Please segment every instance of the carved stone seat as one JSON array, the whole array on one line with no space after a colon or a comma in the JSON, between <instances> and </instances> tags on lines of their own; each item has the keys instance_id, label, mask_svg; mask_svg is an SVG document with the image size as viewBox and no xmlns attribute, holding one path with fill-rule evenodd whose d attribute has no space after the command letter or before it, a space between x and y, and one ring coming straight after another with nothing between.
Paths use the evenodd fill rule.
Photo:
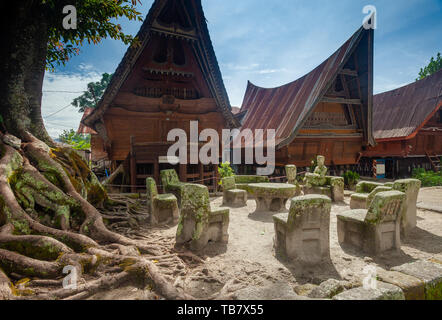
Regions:
<instances>
[{"instance_id":1,"label":"carved stone seat","mask_svg":"<svg viewBox=\"0 0 442 320\"><path fill-rule=\"evenodd\" d=\"M421 181L416 179L402 179L394 182L393 189L400 191L405 193L406 197L406 210L402 213L401 233L405 236L413 229L416 227L417 221L417 210L416 205L419 192L421 185Z\"/></svg>"},{"instance_id":2,"label":"carved stone seat","mask_svg":"<svg viewBox=\"0 0 442 320\"><path fill-rule=\"evenodd\" d=\"M184 186L186 183L180 181L178 176L175 170L174 169L171 169L167 170L162 170L160 173L161 180L163 188L164 193L169 193L173 194L177 198L179 207L181 207L182 190Z\"/></svg>"},{"instance_id":3,"label":"carved stone seat","mask_svg":"<svg viewBox=\"0 0 442 320\"><path fill-rule=\"evenodd\" d=\"M235 178L233 177L227 177L222 179L223 195L223 205L235 207L242 207L247 205L247 191L240 189L236 189Z\"/></svg>"},{"instance_id":4,"label":"carved stone seat","mask_svg":"<svg viewBox=\"0 0 442 320\"><path fill-rule=\"evenodd\" d=\"M400 250L401 243L400 240L400 223L402 210L406 207L405 200L405 193L393 190L376 193L368 209L358 209L346 211L337 215L338 239L340 244L347 243L359 248L364 252L375 255L387 250L393 249Z\"/></svg>"},{"instance_id":5,"label":"carved stone seat","mask_svg":"<svg viewBox=\"0 0 442 320\"><path fill-rule=\"evenodd\" d=\"M350 208L353 209L366 209L367 207L367 201L371 192L376 188L379 187L383 187L385 186L381 183L365 181L360 181L356 186L356 191L355 193L351 195L350 204Z\"/></svg>"},{"instance_id":6,"label":"carved stone seat","mask_svg":"<svg viewBox=\"0 0 442 320\"><path fill-rule=\"evenodd\" d=\"M352 195L350 206L351 209L368 209L376 194L382 192L394 190L390 187L382 186L378 186L369 193L356 193Z\"/></svg>"},{"instance_id":7,"label":"carved stone seat","mask_svg":"<svg viewBox=\"0 0 442 320\"><path fill-rule=\"evenodd\" d=\"M221 208L212 210L210 205L209 192L207 187L203 185L191 184L185 184L182 188L182 203L180 216L176 236L176 244L190 244L190 249L196 251L202 250L210 241L215 242L228 243L229 209L225 209Z\"/></svg>"},{"instance_id":8,"label":"carved stone seat","mask_svg":"<svg viewBox=\"0 0 442 320\"><path fill-rule=\"evenodd\" d=\"M304 189L304 195L313 194L324 195L330 197L333 202L339 202L344 200L344 180L342 177L330 176L325 176L325 184L322 186L313 186L309 187L305 186Z\"/></svg>"},{"instance_id":9,"label":"carved stone seat","mask_svg":"<svg viewBox=\"0 0 442 320\"><path fill-rule=\"evenodd\" d=\"M308 195L292 198L289 212L277 214L273 216L275 231L274 247L277 254L289 260L295 260L305 264L313 264L318 263L330 257L329 244L329 229L330 221L331 201L329 197L322 195Z\"/></svg>"},{"instance_id":10,"label":"carved stone seat","mask_svg":"<svg viewBox=\"0 0 442 320\"><path fill-rule=\"evenodd\" d=\"M179 210L178 206L177 199L173 194L158 194L157 187L154 178L146 178L147 199L148 207L150 211L150 221L152 225L165 224L165 223L172 224L177 224L179 217Z\"/></svg>"}]
</instances>

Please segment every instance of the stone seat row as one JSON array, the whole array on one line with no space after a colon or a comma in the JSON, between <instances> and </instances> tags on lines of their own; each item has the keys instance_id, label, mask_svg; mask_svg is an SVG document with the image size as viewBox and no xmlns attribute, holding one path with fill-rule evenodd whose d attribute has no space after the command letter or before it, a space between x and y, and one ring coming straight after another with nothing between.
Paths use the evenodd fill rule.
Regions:
<instances>
[{"instance_id":1,"label":"stone seat row","mask_svg":"<svg viewBox=\"0 0 442 320\"><path fill-rule=\"evenodd\" d=\"M152 178L146 178L147 202L150 213L150 220L152 225L165 224L178 224L176 236L176 244L189 244L190 249L197 251L205 247L209 241L227 243L228 239L228 234L229 216L230 210L221 208L217 209L211 208L208 188L203 185L180 182L176 170L161 170L161 180L165 194L159 194L155 180Z\"/></svg>"}]
</instances>

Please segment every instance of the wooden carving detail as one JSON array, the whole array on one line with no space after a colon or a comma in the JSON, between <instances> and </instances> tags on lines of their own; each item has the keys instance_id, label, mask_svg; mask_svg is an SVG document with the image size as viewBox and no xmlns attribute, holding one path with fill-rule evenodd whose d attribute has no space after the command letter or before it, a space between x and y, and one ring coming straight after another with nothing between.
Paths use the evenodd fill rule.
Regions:
<instances>
[{"instance_id":1,"label":"wooden carving detail","mask_svg":"<svg viewBox=\"0 0 442 320\"><path fill-rule=\"evenodd\" d=\"M199 94L196 89L192 89L172 87L160 88L162 87L140 87L134 89L133 93L138 96L146 97L151 98L161 98L165 96L169 97L164 99L170 99L171 96L177 99L186 100L195 100L200 98ZM166 103L169 104L171 103Z\"/></svg>"}]
</instances>

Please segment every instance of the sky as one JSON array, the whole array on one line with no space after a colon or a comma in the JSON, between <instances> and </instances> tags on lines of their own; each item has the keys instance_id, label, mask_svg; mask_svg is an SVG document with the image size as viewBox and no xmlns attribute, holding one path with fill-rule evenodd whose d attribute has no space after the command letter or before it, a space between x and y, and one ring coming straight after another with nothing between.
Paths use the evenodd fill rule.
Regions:
<instances>
[{"instance_id":1,"label":"sky","mask_svg":"<svg viewBox=\"0 0 442 320\"><path fill-rule=\"evenodd\" d=\"M377 20L374 42L374 92L379 93L394 89L415 81L421 68L428 64L431 57L442 51L442 0L334 0L202 0L211 38L232 106L241 106L248 80L261 87L276 87L295 80L312 70L326 59L346 41L360 27L365 16L362 9L367 5L376 6ZM86 45L81 48L80 55L74 57L63 67L58 67L54 73L46 72L43 87L42 114L49 133L55 139L64 129L77 129L82 115L70 103L85 90L88 83L99 80L104 72L113 73L121 60L127 48L122 42L107 39L97 45ZM136 35L142 23L123 19L119 22L125 33ZM154 0L141 0L138 10L145 17Z\"/></svg>"}]
</instances>

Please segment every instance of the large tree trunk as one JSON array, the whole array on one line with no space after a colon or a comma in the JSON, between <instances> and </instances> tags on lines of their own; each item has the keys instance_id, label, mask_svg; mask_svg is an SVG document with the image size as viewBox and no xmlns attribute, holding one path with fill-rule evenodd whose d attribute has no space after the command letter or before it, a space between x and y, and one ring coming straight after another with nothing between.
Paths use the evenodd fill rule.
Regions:
<instances>
[{"instance_id":1,"label":"large tree trunk","mask_svg":"<svg viewBox=\"0 0 442 320\"><path fill-rule=\"evenodd\" d=\"M48 38L48 27L40 1L8 1L8 9L4 8L5 4L2 4L2 32L7 36L2 38L3 43L0 49L0 113L3 124L0 129L22 138L27 130L46 143L53 144L45 128L41 114L42 83L45 71Z\"/></svg>"}]
</instances>

